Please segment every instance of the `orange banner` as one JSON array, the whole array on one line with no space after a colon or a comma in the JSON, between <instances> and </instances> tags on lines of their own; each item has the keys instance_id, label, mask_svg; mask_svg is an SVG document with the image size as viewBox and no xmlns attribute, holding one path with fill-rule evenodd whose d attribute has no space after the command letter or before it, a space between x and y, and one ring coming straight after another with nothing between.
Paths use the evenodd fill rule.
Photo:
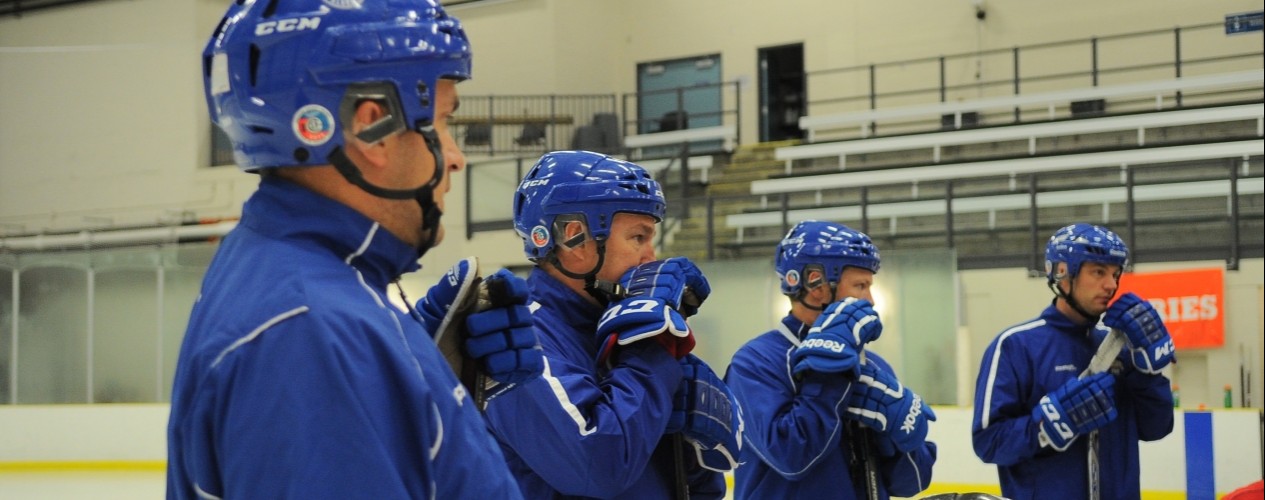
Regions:
<instances>
[{"instance_id":1,"label":"orange banner","mask_svg":"<svg viewBox=\"0 0 1265 500\"><path fill-rule=\"evenodd\" d=\"M1127 273L1122 276L1118 295L1130 291L1150 302L1160 314L1173 339L1175 348L1205 348L1222 347L1224 343L1224 270L1219 268L1181 271L1145 273Z\"/></svg>"}]
</instances>

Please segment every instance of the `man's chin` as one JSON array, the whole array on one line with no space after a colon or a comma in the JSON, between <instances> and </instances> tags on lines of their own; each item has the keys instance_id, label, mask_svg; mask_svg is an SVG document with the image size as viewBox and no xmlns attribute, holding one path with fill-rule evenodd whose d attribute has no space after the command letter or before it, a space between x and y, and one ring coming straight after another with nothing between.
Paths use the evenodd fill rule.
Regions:
<instances>
[{"instance_id":1,"label":"man's chin","mask_svg":"<svg viewBox=\"0 0 1265 500\"><path fill-rule=\"evenodd\" d=\"M441 223L435 230L434 238L431 241L431 232L421 231L417 240L414 245L416 247L420 250L424 251L437 246L441 243L445 234L444 228Z\"/></svg>"},{"instance_id":2,"label":"man's chin","mask_svg":"<svg viewBox=\"0 0 1265 500\"><path fill-rule=\"evenodd\" d=\"M436 228L437 233L432 243L432 247L437 246L443 241L445 234L445 228L441 223L437 229Z\"/></svg>"}]
</instances>

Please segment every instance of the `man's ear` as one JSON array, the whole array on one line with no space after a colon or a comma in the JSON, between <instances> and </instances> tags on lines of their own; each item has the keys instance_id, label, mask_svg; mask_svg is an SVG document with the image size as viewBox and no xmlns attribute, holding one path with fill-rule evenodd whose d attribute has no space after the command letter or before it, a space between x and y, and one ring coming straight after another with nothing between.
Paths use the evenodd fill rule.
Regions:
<instances>
[{"instance_id":1,"label":"man's ear","mask_svg":"<svg viewBox=\"0 0 1265 500\"><path fill-rule=\"evenodd\" d=\"M1061 276L1062 278L1057 281L1058 286L1062 287L1062 283L1067 283L1069 287L1068 291L1070 291L1071 279L1077 278L1069 274L1069 268L1067 262L1058 262L1056 265L1056 276Z\"/></svg>"},{"instance_id":2,"label":"man's ear","mask_svg":"<svg viewBox=\"0 0 1265 500\"><path fill-rule=\"evenodd\" d=\"M829 285L823 272L817 269L811 269L806 272L805 287L808 297L822 307L835 302L834 292Z\"/></svg>"},{"instance_id":3,"label":"man's ear","mask_svg":"<svg viewBox=\"0 0 1265 500\"><path fill-rule=\"evenodd\" d=\"M568 264L576 264L578 269L579 265L588 264L590 252L578 251L590 246L591 239L583 222L576 220L572 220L565 223L561 229L557 246L559 259ZM574 268L568 265L568 269Z\"/></svg>"},{"instance_id":4,"label":"man's ear","mask_svg":"<svg viewBox=\"0 0 1265 500\"><path fill-rule=\"evenodd\" d=\"M355 136L387 115L387 111L380 103L370 100L365 100L356 104L351 123L346 125L343 133L347 149L355 149L371 166L382 167L386 165L386 149L384 143L387 139L374 143L366 143Z\"/></svg>"}]
</instances>

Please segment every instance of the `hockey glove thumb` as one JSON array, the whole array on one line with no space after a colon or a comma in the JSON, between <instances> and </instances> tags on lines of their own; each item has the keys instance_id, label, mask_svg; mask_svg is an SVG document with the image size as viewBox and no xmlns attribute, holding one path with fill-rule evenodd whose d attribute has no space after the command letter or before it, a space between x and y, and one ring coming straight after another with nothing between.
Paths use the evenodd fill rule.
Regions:
<instances>
[{"instance_id":1,"label":"hockey glove thumb","mask_svg":"<svg viewBox=\"0 0 1265 500\"><path fill-rule=\"evenodd\" d=\"M1174 348L1172 339L1157 311L1149 302L1130 292L1122 295L1109 307L1103 317L1103 325L1123 331L1129 343L1129 349L1132 363L1137 370L1149 374L1157 374L1174 359Z\"/></svg>"},{"instance_id":2,"label":"hockey glove thumb","mask_svg":"<svg viewBox=\"0 0 1265 500\"><path fill-rule=\"evenodd\" d=\"M542 352L533 326L531 313L528 307L528 290L526 281L507 270L501 269L483 280L483 285L487 290L487 304L480 303L481 311L468 316L465 323L469 335L465 343L466 351L471 358L478 360L485 374L500 383L519 383L538 377L543 370Z\"/></svg>"},{"instance_id":3,"label":"hockey glove thumb","mask_svg":"<svg viewBox=\"0 0 1265 500\"><path fill-rule=\"evenodd\" d=\"M1048 446L1058 451L1064 451L1082 434L1095 430L1113 421L1118 416L1114 403L1114 376L1108 372L1102 372L1081 378L1071 379L1062 386L1041 399L1039 404L1032 410L1032 418L1038 426L1038 441L1042 447Z\"/></svg>"},{"instance_id":4,"label":"hockey glove thumb","mask_svg":"<svg viewBox=\"0 0 1265 500\"><path fill-rule=\"evenodd\" d=\"M461 327L460 322L452 320L472 310L477 300L477 294L473 292L479 281L477 258L468 256L449 269L439 282L432 286L422 299L418 301L415 308L421 316L427 331L437 343L447 334L457 330Z\"/></svg>"}]
</instances>

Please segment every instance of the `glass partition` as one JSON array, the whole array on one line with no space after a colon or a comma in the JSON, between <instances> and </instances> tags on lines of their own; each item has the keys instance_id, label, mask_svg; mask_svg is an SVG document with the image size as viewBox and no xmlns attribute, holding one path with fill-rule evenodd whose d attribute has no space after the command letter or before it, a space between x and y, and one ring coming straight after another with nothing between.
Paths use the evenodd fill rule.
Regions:
<instances>
[{"instance_id":1,"label":"glass partition","mask_svg":"<svg viewBox=\"0 0 1265 500\"><path fill-rule=\"evenodd\" d=\"M16 403L89 403L88 377L91 360L88 355L90 336L89 310L90 302L89 290L91 275L85 267L50 263L19 270L16 393Z\"/></svg>"},{"instance_id":2,"label":"glass partition","mask_svg":"<svg viewBox=\"0 0 1265 500\"><path fill-rule=\"evenodd\" d=\"M156 247L9 255L0 260L0 404L169 402L170 387L188 315L216 246L213 242Z\"/></svg>"}]
</instances>

